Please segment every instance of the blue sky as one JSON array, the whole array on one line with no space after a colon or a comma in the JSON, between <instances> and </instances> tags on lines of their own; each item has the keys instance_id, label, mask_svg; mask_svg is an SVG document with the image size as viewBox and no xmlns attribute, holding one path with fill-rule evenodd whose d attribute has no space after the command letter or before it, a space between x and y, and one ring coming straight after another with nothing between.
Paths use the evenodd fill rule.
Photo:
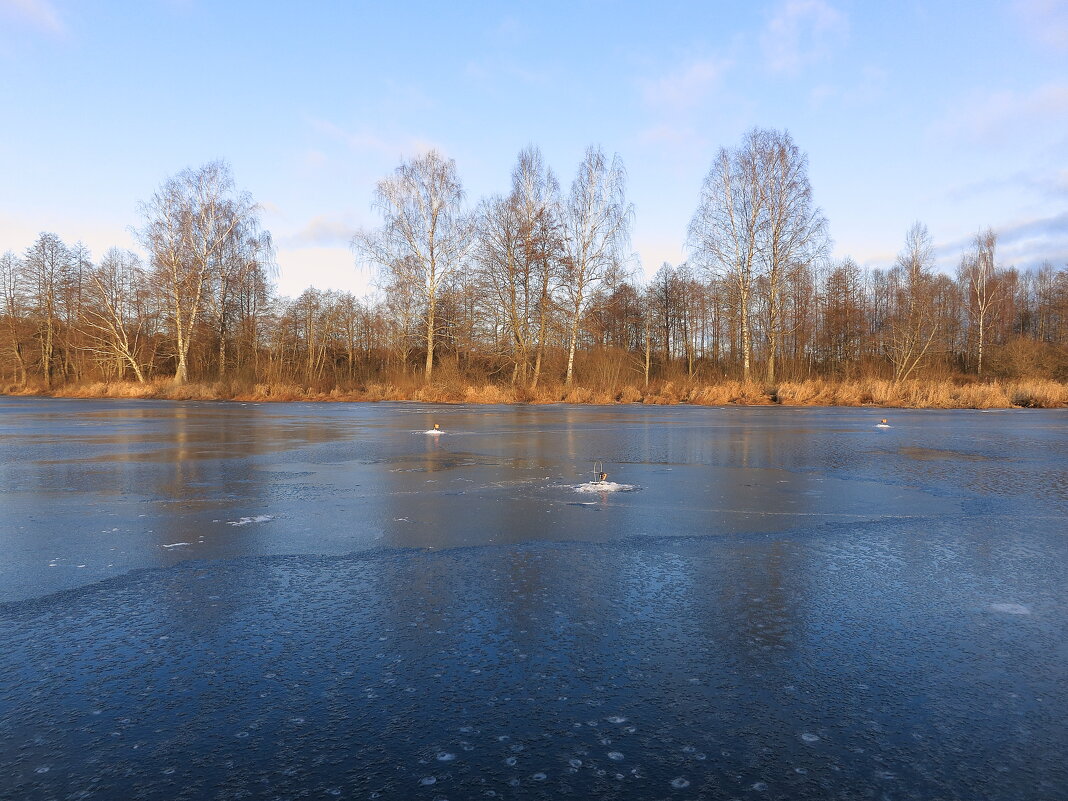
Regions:
<instances>
[{"instance_id":1,"label":"blue sky","mask_svg":"<svg viewBox=\"0 0 1068 801\"><path fill-rule=\"evenodd\" d=\"M1004 264L1068 263L1068 4L1062 0L1003 2L863 2L859 0L676 3L546 2L535 4L474 3L208 2L201 0L0 0L0 250L24 250L42 229L88 244L97 257L110 245L135 247L129 228L139 222L137 207L169 174L216 158L230 161L238 183L261 203L278 248L280 291L295 295L308 285L365 291L369 277L355 268L347 243L354 229L377 221L370 204L375 183L403 159L435 146L456 161L470 200L506 189L516 153L528 143L538 144L565 187L591 142L623 156L636 213L632 244L647 272L685 258L683 243L703 177L718 147L733 146L751 126L787 128L808 156L815 197L829 219L836 254L873 266L890 264L913 220L928 224L946 270L979 227L991 226L1001 234Z\"/></svg>"}]
</instances>

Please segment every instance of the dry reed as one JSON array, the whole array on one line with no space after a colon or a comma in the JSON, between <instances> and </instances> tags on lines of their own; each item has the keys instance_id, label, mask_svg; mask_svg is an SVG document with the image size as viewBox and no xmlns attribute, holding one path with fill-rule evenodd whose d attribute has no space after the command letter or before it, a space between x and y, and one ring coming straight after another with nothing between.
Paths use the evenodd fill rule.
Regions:
<instances>
[{"instance_id":1,"label":"dry reed","mask_svg":"<svg viewBox=\"0 0 1068 801\"><path fill-rule=\"evenodd\" d=\"M714 383L697 383L685 380L653 382L647 389L628 384L613 389L542 382L537 388L487 382L466 385L455 373L431 384L417 383L417 379L368 384L355 387L314 390L294 384L244 384L226 381L178 384L165 379L141 383L120 381L65 385L49 392L41 384L0 385L0 395L46 395L69 398L109 398L187 400L232 400L266 402L311 401L356 401L367 402L413 400L430 403L505 404L516 403L550 404L554 403L591 404L639 403L668 405L682 402L702 405L875 406L911 408L959 408L990 409L1015 407L1054 408L1068 407L1068 384L1038 379L1003 382L957 382L946 379L897 382L876 378L837 381L821 379L782 382L773 387L727 379Z\"/></svg>"}]
</instances>

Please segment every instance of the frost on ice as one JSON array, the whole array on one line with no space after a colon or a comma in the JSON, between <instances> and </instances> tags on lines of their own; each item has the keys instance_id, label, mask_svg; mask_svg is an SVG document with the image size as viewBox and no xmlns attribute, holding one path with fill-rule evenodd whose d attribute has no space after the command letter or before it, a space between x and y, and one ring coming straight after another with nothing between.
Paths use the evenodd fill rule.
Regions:
<instances>
[{"instance_id":1,"label":"frost on ice","mask_svg":"<svg viewBox=\"0 0 1068 801\"><path fill-rule=\"evenodd\" d=\"M574 488L576 492L587 493L616 492L628 492L636 489L636 485L623 484L605 481L606 482L594 481L579 485Z\"/></svg>"},{"instance_id":2,"label":"frost on ice","mask_svg":"<svg viewBox=\"0 0 1068 801\"><path fill-rule=\"evenodd\" d=\"M258 515L251 517L242 517L238 520L234 521L227 521L227 525L234 526L243 526L251 524L267 522L273 519L273 517L269 515Z\"/></svg>"},{"instance_id":3,"label":"frost on ice","mask_svg":"<svg viewBox=\"0 0 1068 801\"><path fill-rule=\"evenodd\" d=\"M989 608L993 611L1006 614L1021 615L1028 615L1031 611L1028 607L1022 604L1014 603L992 603Z\"/></svg>"}]
</instances>

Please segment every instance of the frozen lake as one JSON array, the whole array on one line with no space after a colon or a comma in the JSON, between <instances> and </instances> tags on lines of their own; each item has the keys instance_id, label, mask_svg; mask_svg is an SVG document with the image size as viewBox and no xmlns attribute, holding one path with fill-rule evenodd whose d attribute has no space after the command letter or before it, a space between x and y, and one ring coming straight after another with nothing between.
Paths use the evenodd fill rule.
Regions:
<instances>
[{"instance_id":1,"label":"frozen lake","mask_svg":"<svg viewBox=\"0 0 1068 801\"><path fill-rule=\"evenodd\" d=\"M418 404L242 404L0 399L0 798L581 798L909 798L1064 799L1068 793L1068 473L1068 412L672 407L435 407ZM585 486L601 461L613 485Z\"/></svg>"}]
</instances>

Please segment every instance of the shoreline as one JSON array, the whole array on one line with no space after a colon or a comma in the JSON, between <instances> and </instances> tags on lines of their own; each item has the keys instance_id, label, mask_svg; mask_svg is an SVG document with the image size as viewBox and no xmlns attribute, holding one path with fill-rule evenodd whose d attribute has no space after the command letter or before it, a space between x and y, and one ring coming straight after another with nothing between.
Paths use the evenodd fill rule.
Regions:
<instances>
[{"instance_id":1,"label":"shoreline","mask_svg":"<svg viewBox=\"0 0 1068 801\"><path fill-rule=\"evenodd\" d=\"M366 402L402 401L427 403L504 405L509 404L544 405L560 403L607 406L632 404L722 406L803 406L938 409L1068 408L1068 384L1045 380L993 381L989 383L964 383L946 380L894 382L881 379L838 381L812 379L796 382L781 382L773 386L755 382L726 381L715 384L663 381L644 389L629 385L609 390L564 385L531 388L484 384L400 385L387 382L372 382L344 389L317 390L290 384L247 384L236 382L192 382L176 386L170 379L147 382L100 382L65 385L49 391L39 386L0 388L0 395L11 397L44 397L90 399L133 399L244 402Z\"/></svg>"}]
</instances>

